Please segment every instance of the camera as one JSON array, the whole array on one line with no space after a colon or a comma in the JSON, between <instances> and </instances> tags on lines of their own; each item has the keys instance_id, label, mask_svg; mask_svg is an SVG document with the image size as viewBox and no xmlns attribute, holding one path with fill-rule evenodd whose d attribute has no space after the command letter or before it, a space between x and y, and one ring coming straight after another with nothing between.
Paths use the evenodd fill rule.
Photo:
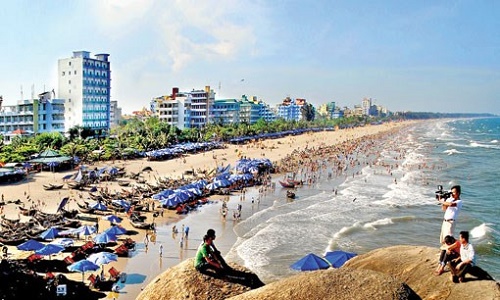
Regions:
<instances>
[{"instance_id":1,"label":"camera","mask_svg":"<svg viewBox=\"0 0 500 300\"><path fill-rule=\"evenodd\" d=\"M436 198L436 200L443 199L447 200L450 196L451 198L452 192L450 191L445 191L444 192L442 184L437 186L438 190L435 192Z\"/></svg>"}]
</instances>

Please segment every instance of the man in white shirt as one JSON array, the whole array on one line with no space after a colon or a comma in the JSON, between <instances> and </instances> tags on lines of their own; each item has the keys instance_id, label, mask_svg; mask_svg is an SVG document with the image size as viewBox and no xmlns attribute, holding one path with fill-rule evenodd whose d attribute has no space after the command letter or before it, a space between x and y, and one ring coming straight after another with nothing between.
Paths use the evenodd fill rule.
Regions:
<instances>
[{"instance_id":1,"label":"man in white shirt","mask_svg":"<svg viewBox=\"0 0 500 300\"><path fill-rule=\"evenodd\" d=\"M445 211L444 218L442 225L440 237L440 242L443 246L444 240L447 235L451 235L452 237L456 226L456 222L457 218L462 206L462 200L460 199L461 189L462 188L458 185L451 187L451 197L447 199L443 199L439 198L438 200L442 207L442 210Z\"/></svg>"},{"instance_id":2,"label":"man in white shirt","mask_svg":"<svg viewBox=\"0 0 500 300\"><path fill-rule=\"evenodd\" d=\"M452 281L456 281L457 277L459 282L464 282L464 277L475 265L475 252L473 246L469 242L469 231L461 231L459 239L461 244L460 251L460 258L455 259L451 262L450 267L452 274Z\"/></svg>"}]
</instances>

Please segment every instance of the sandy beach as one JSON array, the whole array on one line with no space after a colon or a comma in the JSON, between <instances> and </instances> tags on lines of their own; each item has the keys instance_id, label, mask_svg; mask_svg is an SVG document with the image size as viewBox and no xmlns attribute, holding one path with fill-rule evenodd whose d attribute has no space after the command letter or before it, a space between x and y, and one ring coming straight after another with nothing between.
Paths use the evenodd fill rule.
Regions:
<instances>
[{"instance_id":1,"label":"sandy beach","mask_svg":"<svg viewBox=\"0 0 500 300\"><path fill-rule=\"evenodd\" d=\"M232 228L234 221L222 220L218 212L220 205L216 202L221 199L227 200L229 209L234 208L241 199L239 194L234 193L231 197L217 196L210 197L216 203L203 206L198 211L183 215L178 215L173 211L165 210L164 216L156 218L157 230L156 234L146 240L145 231L134 229L126 220L121 223L126 229L140 231L135 235L127 236L137 241L137 249L130 258L122 258L106 266L106 270L113 267L130 275L121 291L107 296L122 299L134 299L144 286L159 273L187 258L194 256L199 241L208 228L214 228L218 233L216 243L223 253L236 241ZM235 145L227 144L226 148L165 161L149 161L145 159L109 162L93 165L98 168L105 166L123 166L127 173L136 173L147 167L151 167L153 171L142 174L144 181L153 184L160 178L181 179L188 170L200 174L202 170L211 170L218 166L234 165L240 157L255 158L267 158L274 162L280 161L295 150L302 150L323 146L329 146L366 136L398 129L412 122L400 122L333 131L325 131L271 140L260 141L243 145ZM28 179L18 183L0 186L0 192L6 203L3 209L4 216L9 219L16 219L20 217L23 222L29 218L21 215L17 204L7 202L18 200L27 208L34 206L46 213L55 213L62 198L67 196L71 199L88 199L88 189L80 191L70 190L65 186L62 190L47 191L43 189L43 184L52 183L63 183L62 178L66 175L75 173L75 171L68 172L45 172L31 174ZM189 237L180 245L180 235L172 234L171 227L175 225L181 230L182 223L190 227ZM111 192L131 188L119 186L116 181L98 183L98 188L106 188ZM30 253L17 250L15 246L8 246L8 257L12 259L27 257ZM245 204L243 208L242 219L267 205L260 202L261 208ZM248 204L249 199L258 198L258 191L254 187L245 196ZM99 223L99 232L110 226L109 222L101 219ZM81 280L81 273L65 273L70 279ZM75 201L70 201L66 209L77 209ZM66 254L53 255L50 259L63 259ZM148 222L152 222L152 214L148 213ZM84 274L86 279L91 272ZM84 240L76 242L83 244ZM162 249L160 254L160 244Z\"/></svg>"}]
</instances>

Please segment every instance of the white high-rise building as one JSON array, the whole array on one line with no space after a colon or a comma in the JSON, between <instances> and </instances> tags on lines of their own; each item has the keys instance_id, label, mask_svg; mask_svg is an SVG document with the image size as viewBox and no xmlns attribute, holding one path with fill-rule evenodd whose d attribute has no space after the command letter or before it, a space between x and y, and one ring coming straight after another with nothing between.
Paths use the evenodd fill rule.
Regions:
<instances>
[{"instance_id":1,"label":"white high-rise building","mask_svg":"<svg viewBox=\"0 0 500 300\"><path fill-rule=\"evenodd\" d=\"M110 127L110 86L111 78L110 63L108 60L109 54L96 54L94 59L90 57L90 52L84 51L75 51L71 58L60 59L58 62L58 94L59 98L66 99L65 106L65 128L68 130L76 126L88 127L96 131L97 134L102 134L108 131Z\"/></svg>"}]
</instances>

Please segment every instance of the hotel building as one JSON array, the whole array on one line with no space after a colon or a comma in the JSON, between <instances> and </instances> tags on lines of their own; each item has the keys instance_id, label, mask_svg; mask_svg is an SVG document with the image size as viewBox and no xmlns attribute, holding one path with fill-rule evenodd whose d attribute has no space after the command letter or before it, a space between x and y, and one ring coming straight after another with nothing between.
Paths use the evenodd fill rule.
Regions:
<instances>
[{"instance_id":1,"label":"hotel building","mask_svg":"<svg viewBox=\"0 0 500 300\"><path fill-rule=\"evenodd\" d=\"M87 127L96 131L96 133L103 133L108 131L110 127L110 88L111 78L110 63L108 60L109 54L97 54L94 58L90 57L90 52L84 51L74 51L72 57L58 60L58 96L66 100L66 121L65 126L68 130L75 126Z\"/></svg>"}]
</instances>

